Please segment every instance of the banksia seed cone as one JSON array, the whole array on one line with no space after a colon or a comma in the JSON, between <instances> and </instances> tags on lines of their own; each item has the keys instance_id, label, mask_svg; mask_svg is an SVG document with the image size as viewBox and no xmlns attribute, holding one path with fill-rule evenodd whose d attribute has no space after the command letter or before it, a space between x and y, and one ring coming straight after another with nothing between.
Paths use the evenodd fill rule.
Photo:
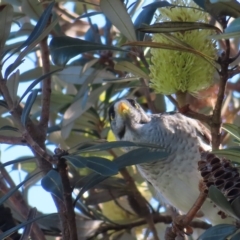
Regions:
<instances>
[{"instance_id":1,"label":"banksia seed cone","mask_svg":"<svg viewBox=\"0 0 240 240\"><path fill-rule=\"evenodd\" d=\"M236 167L233 167L230 161L224 158L220 158L215 155L211 153L203 153L202 156L202 160L198 162L198 170L200 171L201 175L206 186L208 188L212 185L219 189L229 202L231 203L237 198L240 196L240 178L238 170Z\"/></svg>"},{"instance_id":2,"label":"banksia seed cone","mask_svg":"<svg viewBox=\"0 0 240 240\"><path fill-rule=\"evenodd\" d=\"M201 57L191 53L179 51L156 48L152 48L151 51L152 56L151 60L150 71L151 72L150 76L151 78L150 85L156 92L164 94L173 94L179 92L187 92L191 94L196 94L201 90L205 89L213 84L213 77L215 70L213 66ZM160 14L157 20L160 22L172 21L183 22L197 22L208 23L208 14L201 10L197 6L193 1L183 0L171 0L170 3L187 7L168 7L159 9ZM215 42L214 42L206 37L214 33L212 30L200 29L188 31L182 31L170 33L181 41L189 45L198 51L210 57L215 60L217 51ZM162 34L153 34L152 38L154 42L175 45L174 43L169 40Z\"/></svg>"}]
</instances>

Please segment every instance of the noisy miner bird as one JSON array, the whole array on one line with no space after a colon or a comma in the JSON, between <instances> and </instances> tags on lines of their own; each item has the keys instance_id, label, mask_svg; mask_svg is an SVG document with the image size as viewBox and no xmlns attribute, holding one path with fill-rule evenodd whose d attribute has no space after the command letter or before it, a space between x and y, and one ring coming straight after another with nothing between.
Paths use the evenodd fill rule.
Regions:
<instances>
[{"instance_id":1,"label":"noisy miner bird","mask_svg":"<svg viewBox=\"0 0 240 240\"><path fill-rule=\"evenodd\" d=\"M199 154L203 151L207 151L211 150L210 140L211 138L206 128L198 121L187 117L179 113L175 112L147 115L138 103L132 99L125 99L115 102L109 109L109 117L112 130L117 140L156 144L167 149L171 154L165 159L150 163L146 163L137 165L138 170L145 179L150 182L155 189L162 203L169 204L181 212L186 214L193 205L199 195L199 183L201 179L201 175L198 171L198 162L201 158ZM201 208L201 212L204 218L213 224L217 224L225 222L232 222L232 219L223 219L217 214L219 210L208 199Z\"/></svg>"}]
</instances>

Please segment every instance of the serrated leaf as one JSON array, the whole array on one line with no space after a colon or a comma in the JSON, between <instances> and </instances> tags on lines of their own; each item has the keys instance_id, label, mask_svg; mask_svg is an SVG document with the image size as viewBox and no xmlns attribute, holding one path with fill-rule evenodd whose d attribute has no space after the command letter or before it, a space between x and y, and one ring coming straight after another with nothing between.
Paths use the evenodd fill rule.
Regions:
<instances>
[{"instance_id":1,"label":"serrated leaf","mask_svg":"<svg viewBox=\"0 0 240 240\"><path fill-rule=\"evenodd\" d=\"M24 227L40 219L48 217L54 214L48 214L50 215L45 215L37 217L28 221L22 223L8 230L3 233L0 234L0 239L4 239L8 237L15 232Z\"/></svg>"},{"instance_id":2,"label":"serrated leaf","mask_svg":"<svg viewBox=\"0 0 240 240\"><path fill-rule=\"evenodd\" d=\"M78 152L80 153L89 152L104 151L115 148L132 147L144 147L149 148L164 149L160 146L155 144L145 143L136 142L126 141L117 141L109 142L105 141L107 142L102 143L92 146L82 149L79 151Z\"/></svg>"},{"instance_id":3,"label":"serrated leaf","mask_svg":"<svg viewBox=\"0 0 240 240\"><path fill-rule=\"evenodd\" d=\"M213 150L212 153L222 156L223 156L230 159L231 160L239 164L240 162L240 147L233 147L224 149L217 150Z\"/></svg>"},{"instance_id":4,"label":"serrated leaf","mask_svg":"<svg viewBox=\"0 0 240 240\"><path fill-rule=\"evenodd\" d=\"M52 71L48 73L43 75L37 79L33 81L25 91L19 100L19 104L23 98L34 88L37 84L43 80L47 79L48 77L57 72L62 70L62 68L58 68L58 69Z\"/></svg>"},{"instance_id":5,"label":"serrated leaf","mask_svg":"<svg viewBox=\"0 0 240 240\"><path fill-rule=\"evenodd\" d=\"M28 181L34 177L41 172L37 172L39 173L34 174L25 180L23 181L19 184L13 188L9 190L9 192L2 197L0 199L0 205L1 205L10 197L22 186Z\"/></svg>"},{"instance_id":6,"label":"serrated leaf","mask_svg":"<svg viewBox=\"0 0 240 240\"><path fill-rule=\"evenodd\" d=\"M65 66L70 59L82 53L91 51L102 50L124 51L126 51L122 49L117 47L104 45L79 39L65 36L60 36L62 37L53 37L50 43L50 51L54 64L61 66Z\"/></svg>"},{"instance_id":7,"label":"serrated leaf","mask_svg":"<svg viewBox=\"0 0 240 240\"><path fill-rule=\"evenodd\" d=\"M116 158L114 161L117 165L119 169L124 168L124 167L138 164L164 160L166 158L170 155L170 153L162 151L154 150L147 148L139 148L131 151Z\"/></svg>"},{"instance_id":8,"label":"serrated leaf","mask_svg":"<svg viewBox=\"0 0 240 240\"><path fill-rule=\"evenodd\" d=\"M68 156L64 156L63 158L69 161L73 165L78 168L82 168L86 167L87 161L84 157L71 155L66 155Z\"/></svg>"},{"instance_id":9,"label":"serrated leaf","mask_svg":"<svg viewBox=\"0 0 240 240\"><path fill-rule=\"evenodd\" d=\"M197 22L182 22L172 21L170 22L166 22L156 23L152 25L148 26L143 26L145 27L138 28L139 31L147 33L168 33L182 31L187 31L201 29L210 29L218 31L216 32L221 32L221 30L213 25L205 23Z\"/></svg>"},{"instance_id":10,"label":"serrated leaf","mask_svg":"<svg viewBox=\"0 0 240 240\"><path fill-rule=\"evenodd\" d=\"M0 33L1 31L0 38L0 47L1 53L2 55L2 50L9 35L10 34L11 26L13 18L13 7L9 4L1 4L0 7Z\"/></svg>"},{"instance_id":11,"label":"serrated leaf","mask_svg":"<svg viewBox=\"0 0 240 240\"><path fill-rule=\"evenodd\" d=\"M131 18L127 12L126 8L125 7L121 1L117 0L101 0L100 3L100 7L106 16L112 23L112 24L116 26L119 30L128 40L132 41L136 41L136 36L134 27Z\"/></svg>"},{"instance_id":12,"label":"serrated leaf","mask_svg":"<svg viewBox=\"0 0 240 240\"><path fill-rule=\"evenodd\" d=\"M116 64L115 63L114 69L125 72L129 72L133 73L133 74L138 76L149 80L150 79L149 75L148 75L142 70L138 67L132 63L127 61L121 61Z\"/></svg>"},{"instance_id":13,"label":"serrated leaf","mask_svg":"<svg viewBox=\"0 0 240 240\"><path fill-rule=\"evenodd\" d=\"M20 131L16 128L11 126L4 126L0 128L0 131L14 131L16 132Z\"/></svg>"},{"instance_id":14,"label":"serrated leaf","mask_svg":"<svg viewBox=\"0 0 240 240\"><path fill-rule=\"evenodd\" d=\"M88 157L87 160L87 167L92 170L100 174L101 175L106 176L110 176L114 175L118 173L118 167L116 163L107 159L98 157Z\"/></svg>"},{"instance_id":15,"label":"serrated leaf","mask_svg":"<svg viewBox=\"0 0 240 240\"><path fill-rule=\"evenodd\" d=\"M222 191L218 190L215 186L210 186L208 194L208 197L222 210L226 213L236 218L235 214L230 204L225 197L221 192Z\"/></svg>"},{"instance_id":16,"label":"serrated leaf","mask_svg":"<svg viewBox=\"0 0 240 240\"><path fill-rule=\"evenodd\" d=\"M237 230L236 226L229 224L220 224L206 230L199 238L199 240L214 240L212 239L221 240L226 240L227 237L231 235Z\"/></svg>"},{"instance_id":17,"label":"serrated leaf","mask_svg":"<svg viewBox=\"0 0 240 240\"><path fill-rule=\"evenodd\" d=\"M34 103L37 96L39 90L38 89L34 89L36 90L33 90L31 94L28 97L23 110L21 117L21 121L23 125L25 125L28 117L30 113L32 107Z\"/></svg>"},{"instance_id":18,"label":"serrated leaf","mask_svg":"<svg viewBox=\"0 0 240 240\"><path fill-rule=\"evenodd\" d=\"M224 123L222 127L223 129L233 136L239 140L240 140L240 127L234 124L226 123Z\"/></svg>"},{"instance_id":19,"label":"serrated leaf","mask_svg":"<svg viewBox=\"0 0 240 240\"><path fill-rule=\"evenodd\" d=\"M46 191L51 193L53 194L63 201L63 187L61 178L59 173L55 170L51 170L42 178L41 183L41 185Z\"/></svg>"},{"instance_id":20,"label":"serrated leaf","mask_svg":"<svg viewBox=\"0 0 240 240\"><path fill-rule=\"evenodd\" d=\"M19 82L19 70L18 70L12 74L7 81L7 85L9 92L10 95L13 102L14 103L16 102L17 98L17 93Z\"/></svg>"}]
</instances>

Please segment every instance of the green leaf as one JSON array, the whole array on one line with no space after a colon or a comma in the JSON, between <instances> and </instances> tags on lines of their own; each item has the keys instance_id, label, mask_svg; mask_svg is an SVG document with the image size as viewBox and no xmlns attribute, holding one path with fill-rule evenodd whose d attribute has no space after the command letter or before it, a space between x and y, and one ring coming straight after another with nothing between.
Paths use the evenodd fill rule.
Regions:
<instances>
[{"instance_id":1,"label":"green leaf","mask_svg":"<svg viewBox=\"0 0 240 240\"><path fill-rule=\"evenodd\" d=\"M170 155L170 153L162 151L154 150L147 148L137 148L139 149L135 149L127 153L122 155L114 160L114 161L117 165L119 169L124 168L124 167L138 164L164 160L166 158Z\"/></svg>"},{"instance_id":2,"label":"green leaf","mask_svg":"<svg viewBox=\"0 0 240 240\"><path fill-rule=\"evenodd\" d=\"M9 165L13 164L20 163L34 159L33 157L25 157L27 158L24 157L22 158L21 158L14 160L8 161L4 163L0 163L0 168L2 168Z\"/></svg>"},{"instance_id":3,"label":"green leaf","mask_svg":"<svg viewBox=\"0 0 240 240\"><path fill-rule=\"evenodd\" d=\"M7 4L1 4L0 7L0 33L1 31L0 38L0 48L1 54L6 41L10 33L12 21L13 19L13 8L11 5Z\"/></svg>"},{"instance_id":4,"label":"green leaf","mask_svg":"<svg viewBox=\"0 0 240 240\"><path fill-rule=\"evenodd\" d=\"M199 238L199 240L226 240L226 238L234 233L237 229L237 227L233 225L229 224L220 224L206 230Z\"/></svg>"},{"instance_id":5,"label":"green leaf","mask_svg":"<svg viewBox=\"0 0 240 240\"><path fill-rule=\"evenodd\" d=\"M239 240L240 238L240 232L239 232L232 237L231 238L230 240Z\"/></svg>"},{"instance_id":6,"label":"green leaf","mask_svg":"<svg viewBox=\"0 0 240 240\"><path fill-rule=\"evenodd\" d=\"M109 83L120 83L134 81L139 81L139 77L122 77L124 78L119 78L107 79L103 79L104 82Z\"/></svg>"},{"instance_id":7,"label":"green leaf","mask_svg":"<svg viewBox=\"0 0 240 240\"><path fill-rule=\"evenodd\" d=\"M43 5L38 2L40 1L36 0L22 0L22 12L26 13L29 17L36 21L38 21L40 17L44 11ZM48 20L48 19L49 18L45 19Z\"/></svg>"},{"instance_id":8,"label":"green leaf","mask_svg":"<svg viewBox=\"0 0 240 240\"><path fill-rule=\"evenodd\" d=\"M165 49L178 51L187 52L197 55L201 57L209 62L209 60L215 60L210 57L189 46L188 48L185 43L184 45L178 38L178 43L176 42L174 43L178 45L174 45L162 43L152 42L147 41L141 42L132 42L124 44L125 47L125 45L132 46L151 47L152 48L160 48ZM174 36L171 36L171 38L174 38ZM166 37L168 36L166 35L165 35ZM176 37L175 39L177 40Z\"/></svg>"},{"instance_id":9,"label":"green leaf","mask_svg":"<svg viewBox=\"0 0 240 240\"><path fill-rule=\"evenodd\" d=\"M9 190L10 191L1 198L0 199L0 205L2 204L10 197L22 186L27 182L38 174L41 172L39 172L35 174L26 179L19 184L15 187Z\"/></svg>"},{"instance_id":10,"label":"green leaf","mask_svg":"<svg viewBox=\"0 0 240 240\"><path fill-rule=\"evenodd\" d=\"M239 164L240 162L240 147L232 147L230 148L223 149L217 150L213 150L212 153L223 156L230 159L231 160Z\"/></svg>"},{"instance_id":11,"label":"green leaf","mask_svg":"<svg viewBox=\"0 0 240 240\"><path fill-rule=\"evenodd\" d=\"M58 68L58 69L52 71L48 73L43 75L37 79L33 81L25 91L19 100L19 104L23 98L34 88L37 84L43 80L47 79L50 76L56 72L63 70L62 69L62 68Z\"/></svg>"},{"instance_id":12,"label":"green leaf","mask_svg":"<svg viewBox=\"0 0 240 240\"><path fill-rule=\"evenodd\" d=\"M8 105L7 104L4 100L0 100L0 106L4 107L4 108L8 109Z\"/></svg>"},{"instance_id":13,"label":"green leaf","mask_svg":"<svg viewBox=\"0 0 240 240\"><path fill-rule=\"evenodd\" d=\"M53 37L50 43L50 51L54 64L61 66L65 66L70 59L82 53L91 51L102 50L124 51L123 49L111 46L104 45L96 43L90 42L75 38L73 38L65 36L60 36L62 37Z\"/></svg>"},{"instance_id":14,"label":"green leaf","mask_svg":"<svg viewBox=\"0 0 240 240\"><path fill-rule=\"evenodd\" d=\"M20 224L8 230L3 233L0 234L0 239L4 239L8 237L15 232L24 227L40 219L48 217L54 214L50 214L48 215L43 215L27 221Z\"/></svg>"},{"instance_id":15,"label":"green leaf","mask_svg":"<svg viewBox=\"0 0 240 240\"><path fill-rule=\"evenodd\" d=\"M14 103L16 103L17 97L17 92L19 84L19 70L18 70L12 74L7 81L7 85L9 92L10 95L13 102Z\"/></svg>"},{"instance_id":16,"label":"green leaf","mask_svg":"<svg viewBox=\"0 0 240 240\"><path fill-rule=\"evenodd\" d=\"M138 76L149 80L150 79L149 75L148 75L141 69L132 63L127 61L120 61L119 63L118 61L116 65L115 63L114 69L125 72L129 72L133 73L133 74Z\"/></svg>"},{"instance_id":17,"label":"green leaf","mask_svg":"<svg viewBox=\"0 0 240 240\"><path fill-rule=\"evenodd\" d=\"M98 184L99 183L103 181L107 178L109 177L101 175L100 175L96 173L93 173L91 174L86 177L87 181L86 182L77 196L74 202L74 207L75 205L78 200L84 193L85 192L87 191Z\"/></svg>"},{"instance_id":18,"label":"green leaf","mask_svg":"<svg viewBox=\"0 0 240 240\"><path fill-rule=\"evenodd\" d=\"M36 37L32 38L35 39L28 45L26 47L18 56L14 63L9 65L6 70L4 75L6 79L7 78L9 74L23 62L23 59L36 45L49 34L58 22L58 18L56 18L52 23L47 26L39 36L35 38ZM21 49L22 49L22 46L15 51L13 52L15 53ZM12 56L12 53L9 57L4 60L4 64L8 58ZM26 42L22 43L25 44L26 44ZM36 28L35 26L34 30Z\"/></svg>"},{"instance_id":19,"label":"green leaf","mask_svg":"<svg viewBox=\"0 0 240 240\"><path fill-rule=\"evenodd\" d=\"M100 3L100 7L106 16L112 23L112 24L116 26L123 35L130 41L136 41L136 36L134 27L131 18L127 12L127 11L125 7L121 1L117 0L101 0Z\"/></svg>"},{"instance_id":20,"label":"green leaf","mask_svg":"<svg viewBox=\"0 0 240 240\"><path fill-rule=\"evenodd\" d=\"M37 96L39 90L38 89L34 89L36 90L33 90L31 94L28 97L21 116L21 121L23 125L26 125L26 122L29 115L32 107L34 103Z\"/></svg>"},{"instance_id":21,"label":"green leaf","mask_svg":"<svg viewBox=\"0 0 240 240\"><path fill-rule=\"evenodd\" d=\"M20 131L16 128L11 126L4 126L0 128L0 131L14 131L16 132Z\"/></svg>"},{"instance_id":22,"label":"green leaf","mask_svg":"<svg viewBox=\"0 0 240 240\"><path fill-rule=\"evenodd\" d=\"M222 191L218 190L215 186L210 186L208 194L208 197L222 210L227 214L231 215L232 217L236 217L236 216L230 204L225 197L221 192Z\"/></svg>"},{"instance_id":23,"label":"green leaf","mask_svg":"<svg viewBox=\"0 0 240 240\"><path fill-rule=\"evenodd\" d=\"M155 144L145 143L136 142L126 141L117 141L109 142L105 141L107 142L102 143L92 146L82 149L79 151L78 151L79 153L90 152L104 151L115 148L132 147L144 147L149 148L164 149L160 146Z\"/></svg>"},{"instance_id":24,"label":"green leaf","mask_svg":"<svg viewBox=\"0 0 240 240\"><path fill-rule=\"evenodd\" d=\"M41 183L41 185L46 191L51 193L53 194L63 201L63 187L61 178L59 173L55 170L51 170L42 178Z\"/></svg>"},{"instance_id":25,"label":"green leaf","mask_svg":"<svg viewBox=\"0 0 240 240\"><path fill-rule=\"evenodd\" d=\"M111 161L107 159L93 156L94 157L90 157L86 158L87 160L87 167L92 170L100 174L101 175L105 176L109 176L114 175L118 173L118 168L117 164L113 161Z\"/></svg>"},{"instance_id":26,"label":"green leaf","mask_svg":"<svg viewBox=\"0 0 240 240\"><path fill-rule=\"evenodd\" d=\"M240 127L236 125L228 123L224 123L222 127L222 128L234 137L238 139L239 141L240 139Z\"/></svg>"},{"instance_id":27,"label":"green leaf","mask_svg":"<svg viewBox=\"0 0 240 240\"><path fill-rule=\"evenodd\" d=\"M134 23L135 30L137 30L145 24L150 24L154 15L155 11L159 8L168 6L172 6L171 4L166 1L157 1L159 2L154 2L143 7L143 9L139 14ZM142 41L144 37L145 34L142 32L137 31L136 33L138 42L139 41Z\"/></svg>"},{"instance_id":28,"label":"green leaf","mask_svg":"<svg viewBox=\"0 0 240 240\"><path fill-rule=\"evenodd\" d=\"M85 157L70 155L66 155L68 156L61 157L67 160L73 165L78 168L85 168L87 163L87 159L83 158Z\"/></svg>"},{"instance_id":29,"label":"green leaf","mask_svg":"<svg viewBox=\"0 0 240 240\"><path fill-rule=\"evenodd\" d=\"M235 215L240 219L240 197L237 197L231 204L231 206L233 210Z\"/></svg>"},{"instance_id":30,"label":"green leaf","mask_svg":"<svg viewBox=\"0 0 240 240\"><path fill-rule=\"evenodd\" d=\"M213 17L217 18L225 16L230 16L236 18L240 16L240 5L238 1L234 0L229 0L225 1L217 0L194 0L194 2L211 14Z\"/></svg>"},{"instance_id":31,"label":"green leaf","mask_svg":"<svg viewBox=\"0 0 240 240\"><path fill-rule=\"evenodd\" d=\"M139 31L147 33L168 33L181 31L185 31L203 29L212 29L218 31L216 32L221 32L221 30L213 25L205 23L197 22L182 22L172 21L170 22L163 22L154 24L149 26L145 26L138 29Z\"/></svg>"}]
</instances>

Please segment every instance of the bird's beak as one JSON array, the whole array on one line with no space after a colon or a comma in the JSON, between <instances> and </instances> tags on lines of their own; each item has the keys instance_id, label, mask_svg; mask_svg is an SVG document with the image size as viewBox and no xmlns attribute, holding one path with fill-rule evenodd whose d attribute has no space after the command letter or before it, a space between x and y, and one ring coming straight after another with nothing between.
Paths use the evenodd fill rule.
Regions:
<instances>
[{"instance_id":1,"label":"bird's beak","mask_svg":"<svg viewBox=\"0 0 240 240\"><path fill-rule=\"evenodd\" d=\"M128 106L126 106L128 105L122 102L120 104L119 102L118 109L118 113L121 115L126 115L124 114L129 113L130 110Z\"/></svg>"}]
</instances>

